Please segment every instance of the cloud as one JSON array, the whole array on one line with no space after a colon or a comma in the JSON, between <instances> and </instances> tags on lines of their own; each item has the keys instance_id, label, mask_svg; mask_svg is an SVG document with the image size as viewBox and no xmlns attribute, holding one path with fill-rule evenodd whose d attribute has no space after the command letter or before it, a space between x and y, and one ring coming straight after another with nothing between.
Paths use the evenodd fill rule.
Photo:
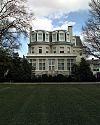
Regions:
<instances>
[{"instance_id":1,"label":"cloud","mask_svg":"<svg viewBox=\"0 0 100 125\"><path fill-rule=\"evenodd\" d=\"M68 13L74 11L84 10L88 9L88 3L91 1L89 0L28 0L28 4L29 8L31 8L36 16L47 16L53 13L66 12Z\"/></svg>"},{"instance_id":2,"label":"cloud","mask_svg":"<svg viewBox=\"0 0 100 125\"><path fill-rule=\"evenodd\" d=\"M51 31L60 29L67 30L68 26L71 25L73 26L77 23L74 22L64 21L62 22L64 23L60 22L61 21L60 19L57 23L59 24L59 22L62 24L60 26L56 25L53 25L53 20L46 17L41 17L43 18L37 18L37 19L33 21L33 30L46 30Z\"/></svg>"},{"instance_id":3,"label":"cloud","mask_svg":"<svg viewBox=\"0 0 100 125\"><path fill-rule=\"evenodd\" d=\"M41 18L37 17L39 18L35 18L37 19L33 21L33 30L51 30L49 31L53 30L52 20L49 19L44 17Z\"/></svg>"}]
</instances>

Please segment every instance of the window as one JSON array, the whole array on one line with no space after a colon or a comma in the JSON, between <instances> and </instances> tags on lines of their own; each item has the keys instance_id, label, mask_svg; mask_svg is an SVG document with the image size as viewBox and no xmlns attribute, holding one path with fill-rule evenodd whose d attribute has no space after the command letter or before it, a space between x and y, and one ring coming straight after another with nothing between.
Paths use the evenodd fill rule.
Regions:
<instances>
[{"instance_id":1,"label":"window","mask_svg":"<svg viewBox=\"0 0 100 125\"><path fill-rule=\"evenodd\" d=\"M31 53L34 53L34 47L31 48Z\"/></svg>"},{"instance_id":2,"label":"window","mask_svg":"<svg viewBox=\"0 0 100 125\"><path fill-rule=\"evenodd\" d=\"M49 59L49 70L55 70L55 59Z\"/></svg>"},{"instance_id":3,"label":"window","mask_svg":"<svg viewBox=\"0 0 100 125\"><path fill-rule=\"evenodd\" d=\"M36 41L36 35L33 31L32 34L32 41Z\"/></svg>"},{"instance_id":4,"label":"window","mask_svg":"<svg viewBox=\"0 0 100 125\"><path fill-rule=\"evenodd\" d=\"M79 51L80 55L81 57L82 55L82 50Z\"/></svg>"},{"instance_id":5,"label":"window","mask_svg":"<svg viewBox=\"0 0 100 125\"><path fill-rule=\"evenodd\" d=\"M64 70L64 59L58 59L58 70Z\"/></svg>"},{"instance_id":6,"label":"window","mask_svg":"<svg viewBox=\"0 0 100 125\"><path fill-rule=\"evenodd\" d=\"M39 59L39 70L45 70L45 59Z\"/></svg>"},{"instance_id":7,"label":"window","mask_svg":"<svg viewBox=\"0 0 100 125\"><path fill-rule=\"evenodd\" d=\"M32 62L32 69L35 70L36 70L36 59L33 59Z\"/></svg>"},{"instance_id":8,"label":"window","mask_svg":"<svg viewBox=\"0 0 100 125\"><path fill-rule=\"evenodd\" d=\"M56 53L56 47L53 47L53 53Z\"/></svg>"},{"instance_id":9,"label":"window","mask_svg":"<svg viewBox=\"0 0 100 125\"><path fill-rule=\"evenodd\" d=\"M99 71L99 69L93 69L93 71Z\"/></svg>"},{"instance_id":10,"label":"window","mask_svg":"<svg viewBox=\"0 0 100 125\"><path fill-rule=\"evenodd\" d=\"M42 53L42 47L39 47L39 53Z\"/></svg>"},{"instance_id":11,"label":"window","mask_svg":"<svg viewBox=\"0 0 100 125\"><path fill-rule=\"evenodd\" d=\"M31 52L31 48L29 46L28 51L30 54Z\"/></svg>"},{"instance_id":12,"label":"window","mask_svg":"<svg viewBox=\"0 0 100 125\"><path fill-rule=\"evenodd\" d=\"M75 59L67 59L67 70L70 71L71 71L72 67L75 62Z\"/></svg>"},{"instance_id":13,"label":"window","mask_svg":"<svg viewBox=\"0 0 100 125\"><path fill-rule=\"evenodd\" d=\"M52 36L52 42L56 42L57 40L56 33L53 33Z\"/></svg>"},{"instance_id":14,"label":"window","mask_svg":"<svg viewBox=\"0 0 100 125\"><path fill-rule=\"evenodd\" d=\"M73 53L75 53L75 50L73 50Z\"/></svg>"},{"instance_id":15,"label":"window","mask_svg":"<svg viewBox=\"0 0 100 125\"><path fill-rule=\"evenodd\" d=\"M46 47L46 53L49 53L49 47Z\"/></svg>"},{"instance_id":16,"label":"window","mask_svg":"<svg viewBox=\"0 0 100 125\"><path fill-rule=\"evenodd\" d=\"M67 53L70 53L70 47L67 47Z\"/></svg>"},{"instance_id":17,"label":"window","mask_svg":"<svg viewBox=\"0 0 100 125\"><path fill-rule=\"evenodd\" d=\"M30 63L32 67L33 70L36 70L36 59L30 59Z\"/></svg>"},{"instance_id":18,"label":"window","mask_svg":"<svg viewBox=\"0 0 100 125\"><path fill-rule=\"evenodd\" d=\"M45 41L48 42L49 42L49 33L46 33L45 37Z\"/></svg>"},{"instance_id":19,"label":"window","mask_svg":"<svg viewBox=\"0 0 100 125\"><path fill-rule=\"evenodd\" d=\"M59 41L65 41L65 34L63 33L59 33Z\"/></svg>"},{"instance_id":20,"label":"window","mask_svg":"<svg viewBox=\"0 0 100 125\"><path fill-rule=\"evenodd\" d=\"M94 64L93 69L93 71L99 71L99 69L100 65L98 64Z\"/></svg>"},{"instance_id":21,"label":"window","mask_svg":"<svg viewBox=\"0 0 100 125\"><path fill-rule=\"evenodd\" d=\"M37 36L38 36L37 39L38 37L37 41L43 41L43 33L38 33Z\"/></svg>"},{"instance_id":22,"label":"window","mask_svg":"<svg viewBox=\"0 0 100 125\"><path fill-rule=\"evenodd\" d=\"M30 64L32 67L32 60L31 58L29 62Z\"/></svg>"},{"instance_id":23,"label":"window","mask_svg":"<svg viewBox=\"0 0 100 125\"><path fill-rule=\"evenodd\" d=\"M68 42L70 42L70 38L69 31L66 35L67 41Z\"/></svg>"},{"instance_id":24,"label":"window","mask_svg":"<svg viewBox=\"0 0 100 125\"><path fill-rule=\"evenodd\" d=\"M64 53L64 47L60 47L60 53Z\"/></svg>"}]
</instances>

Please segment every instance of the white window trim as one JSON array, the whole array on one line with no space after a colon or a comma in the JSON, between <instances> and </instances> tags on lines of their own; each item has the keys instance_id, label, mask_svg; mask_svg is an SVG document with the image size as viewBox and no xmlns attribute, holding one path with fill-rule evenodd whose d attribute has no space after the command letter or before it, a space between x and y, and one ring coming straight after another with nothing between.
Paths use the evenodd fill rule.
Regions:
<instances>
[{"instance_id":1,"label":"white window trim","mask_svg":"<svg viewBox=\"0 0 100 125\"><path fill-rule=\"evenodd\" d=\"M52 42L57 42L57 34L58 33L54 32L52 34ZM53 35L55 34L56 36L56 41L53 39Z\"/></svg>"},{"instance_id":2,"label":"white window trim","mask_svg":"<svg viewBox=\"0 0 100 125\"><path fill-rule=\"evenodd\" d=\"M47 31L45 34L45 42L49 42L49 33ZM48 40L46 40L46 36L48 33Z\"/></svg>"},{"instance_id":3,"label":"white window trim","mask_svg":"<svg viewBox=\"0 0 100 125\"><path fill-rule=\"evenodd\" d=\"M43 32L40 32L40 30L37 34L37 41L43 41ZM42 35L42 39L40 39L42 40L38 39L38 34L41 33Z\"/></svg>"},{"instance_id":4,"label":"white window trim","mask_svg":"<svg viewBox=\"0 0 100 125\"><path fill-rule=\"evenodd\" d=\"M60 54L62 50L63 51L64 51L65 54L65 50L64 46L60 46L59 51Z\"/></svg>"},{"instance_id":5,"label":"white window trim","mask_svg":"<svg viewBox=\"0 0 100 125\"><path fill-rule=\"evenodd\" d=\"M42 62L42 69L40 69L40 61L38 61L39 71L45 71L46 70L46 59L41 59L42 60L41 64ZM43 62L44 64L45 62L45 69L43 69ZM44 62L43 61L44 60Z\"/></svg>"},{"instance_id":6,"label":"white window trim","mask_svg":"<svg viewBox=\"0 0 100 125\"><path fill-rule=\"evenodd\" d=\"M58 71L64 71L65 70L65 60L63 59L59 59L58 60ZM64 64L64 69L59 69L59 60L61 61L62 60L64 61L63 64ZM62 63L63 62L60 62L61 65ZM62 68L61 66L60 68Z\"/></svg>"},{"instance_id":7,"label":"white window trim","mask_svg":"<svg viewBox=\"0 0 100 125\"><path fill-rule=\"evenodd\" d=\"M67 47L67 53L71 53L71 48L69 47Z\"/></svg>"},{"instance_id":8,"label":"white window trim","mask_svg":"<svg viewBox=\"0 0 100 125\"><path fill-rule=\"evenodd\" d=\"M66 41L65 40L65 33L64 32L60 32L59 33L59 41ZM64 40L60 39L60 34L62 34L63 33L64 37L64 39L62 39Z\"/></svg>"},{"instance_id":9,"label":"white window trim","mask_svg":"<svg viewBox=\"0 0 100 125\"><path fill-rule=\"evenodd\" d=\"M34 47L31 47L31 54L35 53L34 52Z\"/></svg>"},{"instance_id":10,"label":"white window trim","mask_svg":"<svg viewBox=\"0 0 100 125\"><path fill-rule=\"evenodd\" d=\"M70 34L68 33L66 33L66 42L71 42L70 39ZM69 37L68 38L68 36L69 36Z\"/></svg>"},{"instance_id":11,"label":"white window trim","mask_svg":"<svg viewBox=\"0 0 100 125\"><path fill-rule=\"evenodd\" d=\"M32 32L31 41L34 42L36 41L36 32ZM33 33L35 37L34 38L33 40Z\"/></svg>"},{"instance_id":12,"label":"white window trim","mask_svg":"<svg viewBox=\"0 0 100 125\"><path fill-rule=\"evenodd\" d=\"M43 47L38 47L38 53L41 54L43 53ZM42 53L39 53L40 48L42 51Z\"/></svg>"},{"instance_id":13,"label":"white window trim","mask_svg":"<svg viewBox=\"0 0 100 125\"><path fill-rule=\"evenodd\" d=\"M55 71L55 59L48 59L48 67L49 71ZM49 60L50 62L52 64L49 64ZM54 60L54 65L53 63ZM51 70L50 68L51 66ZM54 70L53 68L54 66Z\"/></svg>"}]
</instances>

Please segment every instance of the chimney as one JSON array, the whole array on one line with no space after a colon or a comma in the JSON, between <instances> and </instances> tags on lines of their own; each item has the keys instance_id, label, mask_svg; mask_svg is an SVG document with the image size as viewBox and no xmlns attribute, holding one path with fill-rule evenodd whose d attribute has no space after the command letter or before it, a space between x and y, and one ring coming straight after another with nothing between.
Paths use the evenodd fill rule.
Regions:
<instances>
[{"instance_id":1,"label":"chimney","mask_svg":"<svg viewBox=\"0 0 100 125\"><path fill-rule=\"evenodd\" d=\"M72 30L72 26L68 26L68 31L70 36L70 40L72 43L72 37L73 35Z\"/></svg>"}]
</instances>

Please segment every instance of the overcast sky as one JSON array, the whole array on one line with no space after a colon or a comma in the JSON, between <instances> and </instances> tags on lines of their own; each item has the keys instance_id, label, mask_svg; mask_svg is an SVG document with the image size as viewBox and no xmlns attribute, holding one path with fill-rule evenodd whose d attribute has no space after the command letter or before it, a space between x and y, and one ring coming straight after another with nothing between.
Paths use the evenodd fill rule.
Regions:
<instances>
[{"instance_id":1,"label":"overcast sky","mask_svg":"<svg viewBox=\"0 0 100 125\"><path fill-rule=\"evenodd\" d=\"M89 10L88 4L90 0L28 0L27 6L28 6L30 10L34 13L35 18L36 19L32 21L32 24L33 30L39 29L46 30L50 30L48 31L59 29L66 29L67 31L68 25L73 25L73 34L76 35L81 35L81 31L82 27L87 19L88 17L88 8ZM30 42L28 40L22 39L22 46L20 52L20 56L24 55L26 56L28 49L27 51L28 46L26 45Z\"/></svg>"}]
</instances>

